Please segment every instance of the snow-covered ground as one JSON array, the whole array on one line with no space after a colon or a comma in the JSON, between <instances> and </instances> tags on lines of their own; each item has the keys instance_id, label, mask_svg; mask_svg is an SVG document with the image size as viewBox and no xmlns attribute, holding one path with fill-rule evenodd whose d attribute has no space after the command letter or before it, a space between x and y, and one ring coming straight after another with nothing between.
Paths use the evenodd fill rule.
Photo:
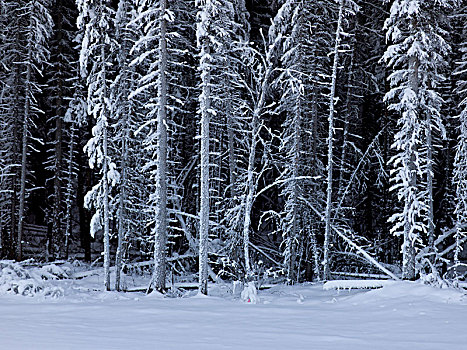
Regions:
<instances>
[{"instance_id":1,"label":"snow-covered ground","mask_svg":"<svg viewBox=\"0 0 467 350\"><path fill-rule=\"evenodd\" d=\"M0 296L0 349L152 349L161 350L180 349L184 350L259 349L307 349L324 350L383 349L467 350L467 296L455 290L434 288L417 283L395 282L375 290L324 290L321 284L293 286L278 286L260 291L258 304L245 303L233 296L228 285L211 287L212 296L187 296L183 298L162 298L156 294L147 296L142 293L100 292L99 275L76 281L64 280L50 282L60 285L65 295L57 298L39 296L29 297L8 294Z\"/></svg>"}]
</instances>

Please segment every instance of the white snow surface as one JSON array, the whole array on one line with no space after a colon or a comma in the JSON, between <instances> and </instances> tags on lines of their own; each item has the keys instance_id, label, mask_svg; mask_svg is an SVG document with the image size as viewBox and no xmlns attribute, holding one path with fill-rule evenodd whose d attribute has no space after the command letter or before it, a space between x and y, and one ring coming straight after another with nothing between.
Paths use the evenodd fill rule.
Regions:
<instances>
[{"instance_id":1,"label":"white snow surface","mask_svg":"<svg viewBox=\"0 0 467 350\"><path fill-rule=\"evenodd\" d=\"M324 283L323 288L325 290L338 289L336 290L345 289L372 289L379 288L393 284L396 281L388 280L335 280Z\"/></svg>"},{"instance_id":2,"label":"white snow surface","mask_svg":"<svg viewBox=\"0 0 467 350\"><path fill-rule=\"evenodd\" d=\"M241 349L284 349L349 350L358 349L467 350L467 295L452 289L438 289L415 282L394 282L375 290L324 290L322 284L308 284L292 286L277 285L267 290L258 291L258 304L247 303L232 294L232 284L210 285L210 296L206 297L192 292L181 298L167 298L158 294L103 292L101 276L94 275L80 280L50 280L51 285L63 288L64 295L57 298L38 296L30 297L8 294L0 295L0 349L162 349L204 350Z\"/></svg>"}]
</instances>

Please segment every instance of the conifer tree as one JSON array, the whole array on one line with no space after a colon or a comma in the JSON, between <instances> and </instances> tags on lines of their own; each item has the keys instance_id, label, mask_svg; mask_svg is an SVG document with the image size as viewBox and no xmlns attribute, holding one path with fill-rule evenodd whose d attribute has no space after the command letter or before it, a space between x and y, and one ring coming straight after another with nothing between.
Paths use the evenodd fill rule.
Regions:
<instances>
[{"instance_id":1,"label":"conifer tree","mask_svg":"<svg viewBox=\"0 0 467 350\"><path fill-rule=\"evenodd\" d=\"M154 204L154 226L153 230L154 240L154 265L153 280L154 288L161 292L165 290L167 264L166 261L168 234L168 212L167 207L168 187L168 168L167 164L168 158L168 119L167 115L169 92L168 63L169 59L168 36L168 23L174 20L174 14L166 0L156 1L139 1L139 16L146 29L143 36L135 45L135 50L141 53L136 60L139 64L146 64L149 69L148 73L141 78L140 85L134 95L144 92L152 92L156 97L147 103L148 113L147 123L151 125L151 130L146 141L147 146L151 153L151 159L146 167L155 168L153 178L155 182L153 187L155 192L151 200ZM154 44L157 48L156 50L149 44Z\"/></svg>"},{"instance_id":2,"label":"conifer tree","mask_svg":"<svg viewBox=\"0 0 467 350\"><path fill-rule=\"evenodd\" d=\"M459 66L456 72L458 77L457 84L457 91L460 97L459 109L460 113L458 116L459 124L459 134L457 142L456 153L454 165L454 183L456 184L455 209L456 216L454 262L454 268L455 278L458 279L461 264L460 259L460 255L466 242L467 218L467 32L464 27L461 37L465 40L460 46L461 58ZM462 10L467 10L467 5Z\"/></svg>"},{"instance_id":3,"label":"conifer tree","mask_svg":"<svg viewBox=\"0 0 467 350\"><path fill-rule=\"evenodd\" d=\"M68 129L72 124L65 122L65 116L68 105L68 100L73 96L72 87L70 83L76 71L70 63L76 61L76 51L73 45L75 34L74 20L76 15L74 2L65 0L57 0L53 2L51 14L55 24L53 34L50 40L51 62L46 71L48 99L47 103L48 125L48 135L47 142L49 155L46 168L50 173L48 188L49 206L51 225L51 236L49 240L48 254L50 258L56 257L67 248L63 249L66 245L64 215L66 211L65 196L66 186L65 181L67 170L66 160L67 147L72 145L74 141L68 140L67 136L72 132Z\"/></svg>"},{"instance_id":4,"label":"conifer tree","mask_svg":"<svg viewBox=\"0 0 467 350\"><path fill-rule=\"evenodd\" d=\"M282 126L281 143L279 150L279 161L282 170L277 182L281 184L285 204L281 214L281 228L284 241L284 257L288 280L292 282L299 278L302 258L314 261L314 274L319 278L319 260L316 242L320 220L307 204L312 204L316 210L321 211L323 206L324 193L320 191L321 185L316 179L323 176L323 167L317 155L319 149L324 148L319 134L321 116L323 112L325 79L329 76L328 70L329 60L327 56L330 45L329 39L331 34L324 24L328 21L331 10L325 2L303 2L285 1L274 21L274 36L280 35L283 41L280 52L279 73L273 84L281 91L281 99L277 112L285 114L285 120Z\"/></svg>"},{"instance_id":5,"label":"conifer tree","mask_svg":"<svg viewBox=\"0 0 467 350\"><path fill-rule=\"evenodd\" d=\"M109 83L110 77L109 67L111 47L114 42L110 34L113 29L112 21L114 12L107 1L100 0L92 2L78 1L78 8L80 12L78 19L78 26L84 30L80 55L80 66L83 74L87 76L88 94L88 113L95 118L95 125L92 130L93 137L89 140L85 148L89 156L89 163L91 167L96 166L100 167L101 180L86 194L85 205L89 208L94 207L96 211L91 222L91 235L93 236L99 229L103 228L104 242L104 286L106 290L110 290L110 230L111 210L110 206L111 198L110 187L115 185L119 180L119 174L109 152L109 127L113 110L113 106L110 99Z\"/></svg>"},{"instance_id":6,"label":"conifer tree","mask_svg":"<svg viewBox=\"0 0 467 350\"><path fill-rule=\"evenodd\" d=\"M394 0L391 6L390 15L385 24L389 45L383 58L391 70L389 77L392 89L386 94L385 100L390 102L389 109L398 114L398 130L392 147L397 153L391 160L394 167L392 174L393 185L392 189L397 191L397 197L403 204L403 211L393 215L390 220L393 224L392 233L403 236L403 278L414 279L417 273L416 258L418 247L430 246L430 255L434 255L433 176L433 131L444 133L443 119L440 113L442 101L438 89L440 82L444 79L442 73L445 63L444 57L449 51L449 47L443 37L444 32L438 25L438 19L444 7L448 6L448 2L404 0Z\"/></svg>"},{"instance_id":7,"label":"conifer tree","mask_svg":"<svg viewBox=\"0 0 467 350\"><path fill-rule=\"evenodd\" d=\"M199 230L200 234L199 243L199 293L207 295L208 291L207 287L208 277L208 255L209 233L210 201L209 172L210 160L209 154L210 152L210 120L213 115L211 89L211 58L212 48L211 38L213 37L212 28L212 24L216 11L216 5L215 1L209 0L198 0L197 4L199 8L197 28L197 42L200 53L200 72L201 82L200 86L201 92L199 98L201 119L200 122L200 166L201 170L200 179L200 226Z\"/></svg>"},{"instance_id":8,"label":"conifer tree","mask_svg":"<svg viewBox=\"0 0 467 350\"><path fill-rule=\"evenodd\" d=\"M47 46L52 30L53 22L49 12L49 2L45 0L33 0L19 6L23 6L19 10L20 32L16 34L24 37L24 44L23 53L24 57L20 62L20 67L22 78L22 92L23 96L22 117L20 121L21 125L21 140L20 181L18 219L17 227L16 260L22 260L22 250L24 223L26 207L27 191L27 176L29 172L28 160L28 156L30 152L30 141L33 136L36 120L38 116L42 111L38 108L37 99L37 95L42 92L38 82L38 78L41 74L43 65L47 62L49 51Z\"/></svg>"}]
</instances>

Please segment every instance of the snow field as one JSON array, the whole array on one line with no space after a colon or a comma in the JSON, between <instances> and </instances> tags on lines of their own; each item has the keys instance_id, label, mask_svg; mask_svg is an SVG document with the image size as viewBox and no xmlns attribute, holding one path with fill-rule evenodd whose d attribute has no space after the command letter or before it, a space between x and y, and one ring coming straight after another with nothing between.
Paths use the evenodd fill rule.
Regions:
<instances>
[{"instance_id":1,"label":"snow field","mask_svg":"<svg viewBox=\"0 0 467 350\"><path fill-rule=\"evenodd\" d=\"M322 284L290 286L278 286L258 292L257 304L243 302L237 297L232 297L230 285L210 285L210 297L198 296L194 292L184 298L164 298L157 294L102 292L99 277L94 276L81 280L55 280L50 282L64 290L64 296L57 298L36 297L32 298L7 294L0 297L0 349L101 349L213 350L230 349L325 350L384 349L467 350L467 297L460 292L450 289L437 289L417 283L396 282L375 290L324 290Z\"/></svg>"}]
</instances>

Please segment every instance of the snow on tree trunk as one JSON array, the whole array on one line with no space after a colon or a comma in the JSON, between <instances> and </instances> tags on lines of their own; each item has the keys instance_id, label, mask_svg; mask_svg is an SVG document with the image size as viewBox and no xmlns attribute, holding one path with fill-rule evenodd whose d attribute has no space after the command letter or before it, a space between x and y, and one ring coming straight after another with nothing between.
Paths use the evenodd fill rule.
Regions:
<instances>
[{"instance_id":1,"label":"snow on tree trunk","mask_svg":"<svg viewBox=\"0 0 467 350\"><path fill-rule=\"evenodd\" d=\"M65 259L68 259L69 253L70 238L72 231L72 216L73 184L75 179L74 168L73 170L75 146L76 126L74 121L71 122L70 131L69 150L67 159L68 167L66 182L65 205L65 243L64 247L65 253Z\"/></svg>"},{"instance_id":2,"label":"snow on tree trunk","mask_svg":"<svg viewBox=\"0 0 467 350\"><path fill-rule=\"evenodd\" d=\"M461 265L460 256L465 245L467 226L467 34L464 27L464 41L461 46L463 54L461 58L459 66L456 72L460 76L456 91L460 96L459 108L460 112L458 117L459 121L459 134L457 142L455 159L454 164L454 182L456 186L455 199L455 204L456 225L454 259L454 278L458 281L461 276L460 269Z\"/></svg>"},{"instance_id":3,"label":"snow on tree trunk","mask_svg":"<svg viewBox=\"0 0 467 350\"><path fill-rule=\"evenodd\" d=\"M106 125L103 130L103 157L104 157L102 170L103 174L103 179L102 177L103 185L103 212L104 234L104 286L107 291L110 291L110 227L109 223L110 219L109 196L108 167L108 133Z\"/></svg>"},{"instance_id":4,"label":"snow on tree trunk","mask_svg":"<svg viewBox=\"0 0 467 350\"><path fill-rule=\"evenodd\" d=\"M402 273L404 279L412 280L415 279L415 240L412 235L413 225L410 220L406 220L404 228L404 239L402 251L403 251L403 269ZM417 145L413 143L409 150L409 160L408 164L409 178L409 185L415 196L418 191L417 186L417 179L416 153L418 152ZM409 68L412 73L410 76L409 86L416 96L418 94L419 84L418 74L419 66L419 61L417 57L412 57L409 63ZM406 213L410 213L412 210L411 206L415 203L407 199L406 204ZM415 110L413 114L417 113Z\"/></svg>"},{"instance_id":5,"label":"snow on tree trunk","mask_svg":"<svg viewBox=\"0 0 467 350\"><path fill-rule=\"evenodd\" d=\"M237 171L236 167L235 148L235 136L233 118L233 111L230 102L228 102L226 113L227 117L227 129L228 139L229 171L229 175L230 197L234 199L237 195L236 191L235 186L237 180L236 175Z\"/></svg>"},{"instance_id":6,"label":"snow on tree trunk","mask_svg":"<svg viewBox=\"0 0 467 350\"><path fill-rule=\"evenodd\" d=\"M444 31L439 27L438 19L443 17L443 8L450 6L447 1L437 2L421 2L409 0L395 0L391 6L390 15L385 24L387 31L387 39L390 43L383 57L392 70L389 77L391 89L385 96L385 101L392 101L388 108L399 114L398 129L393 146L397 153L390 161L395 166L391 173L391 180L395 183L391 190L397 190L397 196L403 208L401 212L396 212L389 220L393 225L391 232L397 235L403 235L403 269L402 274L404 279L415 279L417 274L416 264L417 252L422 253L417 257L425 264L431 260L430 265L434 268L435 249L433 201L433 156L434 148L432 131L436 130L444 137L445 131L440 111L443 101L438 90L439 83L444 80L443 69L447 66L444 57L450 49L443 37ZM431 258L426 259L427 248Z\"/></svg>"},{"instance_id":7,"label":"snow on tree trunk","mask_svg":"<svg viewBox=\"0 0 467 350\"><path fill-rule=\"evenodd\" d=\"M160 0L160 27L159 50L159 70L158 93L158 102L159 100L157 123L157 162L156 185L156 220L155 224L154 277L155 288L160 291L165 290L166 270L166 255L167 233L167 115L166 111L167 101L167 79L166 75L168 55L167 50L167 22L166 18L167 4L167 0Z\"/></svg>"},{"instance_id":8,"label":"snow on tree trunk","mask_svg":"<svg viewBox=\"0 0 467 350\"><path fill-rule=\"evenodd\" d=\"M24 225L24 217L26 190L27 155L28 151L28 137L30 118L30 97L29 95L30 91L31 69L30 65L27 66L26 74L25 89L26 93L23 122L22 141L21 164L20 190L19 195L19 201L18 224L17 235L16 258L18 261L22 260L23 231ZM28 60L31 60L31 48L29 51Z\"/></svg>"},{"instance_id":9,"label":"snow on tree trunk","mask_svg":"<svg viewBox=\"0 0 467 350\"><path fill-rule=\"evenodd\" d=\"M34 118L40 111L38 108L35 94L42 92L35 79L35 74L43 65L49 54L49 52L46 47L51 32L52 24L52 20L48 11L48 3L37 0L29 2L25 7L22 14L28 21L28 25L24 30L26 38L25 57L24 61L16 62L25 67L24 76L24 105L22 123L21 159L19 205L17 231L17 237L16 256L17 260L22 260L22 252L24 223L26 206L27 179L28 166L27 164L30 145L28 141L32 136L32 130L34 126Z\"/></svg>"},{"instance_id":10,"label":"snow on tree trunk","mask_svg":"<svg viewBox=\"0 0 467 350\"><path fill-rule=\"evenodd\" d=\"M249 148L248 153L247 182L246 180L246 194L244 204L243 233L243 248L245 267L245 277L247 281L252 278L252 274L249 250L250 242L251 210L252 211L256 190L256 174L255 170L256 150L260 125L260 116L263 112L264 107L266 102L266 98L268 90L270 77L272 73L273 67L269 60L270 53L268 52L266 60L267 67L264 67L265 71L263 76L261 78L261 85L259 89L259 95L256 103L253 109L251 123L251 131Z\"/></svg>"},{"instance_id":11,"label":"snow on tree trunk","mask_svg":"<svg viewBox=\"0 0 467 350\"><path fill-rule=\"evenodd\" d=\"M334 157L333 153L334 149L334 123L336 88L338 68L339 52L344 11L344 0L340 0L339 5L339 9L338 20L335 39L335 45L333 53L334 57L332 75L331 87L329 103L328 132L328 137L327 142L328 146L327 159L327 191L325 215L325 228L324 247L323 276L324 280L328 280L331 278L330 271L330 256L329 258L330 242L332 233L331 229L332 211L333 178L333 167Z\"/></svg>"},{"instance_id":12,"label":"snow on tree trunk","mask_svg":"<svg viewBox=\"0 0 467 350\"><path fill-rule=\"evenodd\" d=\"M199 292L207 296L208 290L207 286L208 278L208 258L209 236L210 196L210 187L209 183L210 169L210 114L212 113L211 106L211 75L210 71L211 59L211 54L209 33L210 27L211 6L214 6L210 0L196 1L200 8L198 15L199 21L197 31L198 46L200 50L201 93L199 97L200 109L201 116L200 145L200 211L199 216L200 220L199 233L200 231L199 248Z\"/></svg>"},{"instance_id":13,"label":"snow on tree trunk","mask_svg":"<svg viewBox=\"0 0 467 350\"><path fill-rule=\"evenodd\" d=\"M104 287L108 292L110 288L110 221L111 217L110 206L110 185L114 186L119 180L120 175L116 170L116 165L111 160L109 149L109 118L113 116L113 108L110 99L108 76L111 59L106 51L111 51L109 47L112 43L109 34L109 27L113 11L107 1L101 0L97 3L89 3L79 0L78 5L81 14L78 18L78 26L84 29L84 34L82 39L80 57L80 65L82 74L87 76L88 90L88 114L93 115L96 122L92 130L93 137L86 143L85 150L88 154L90 167L97 165L101 167L100 180L85 196L85 206L89 208L93 206L96 210L91 221L91 236L102 228L104 244ZM85 24L85 20L90 22Z\"/></svg>"},{"instance_id":14,"label":"snow on tree trunk","mask_svg":"<svg viewBox=\"0 0 467 350\"><path fill-rule=\"evenodd\" d=\"M252 273L249 254L250 236L251 214L255 190L255 180L254 175L255 169L256 149L257 137L259 126L259 110L255 109L253 113L251 136L248 161L247 180L246 188L247 192L245 202L245 209L243 225L243 248L245 267L245 274L247 280L251 278Z\"/></svg>"}]
</instances>

